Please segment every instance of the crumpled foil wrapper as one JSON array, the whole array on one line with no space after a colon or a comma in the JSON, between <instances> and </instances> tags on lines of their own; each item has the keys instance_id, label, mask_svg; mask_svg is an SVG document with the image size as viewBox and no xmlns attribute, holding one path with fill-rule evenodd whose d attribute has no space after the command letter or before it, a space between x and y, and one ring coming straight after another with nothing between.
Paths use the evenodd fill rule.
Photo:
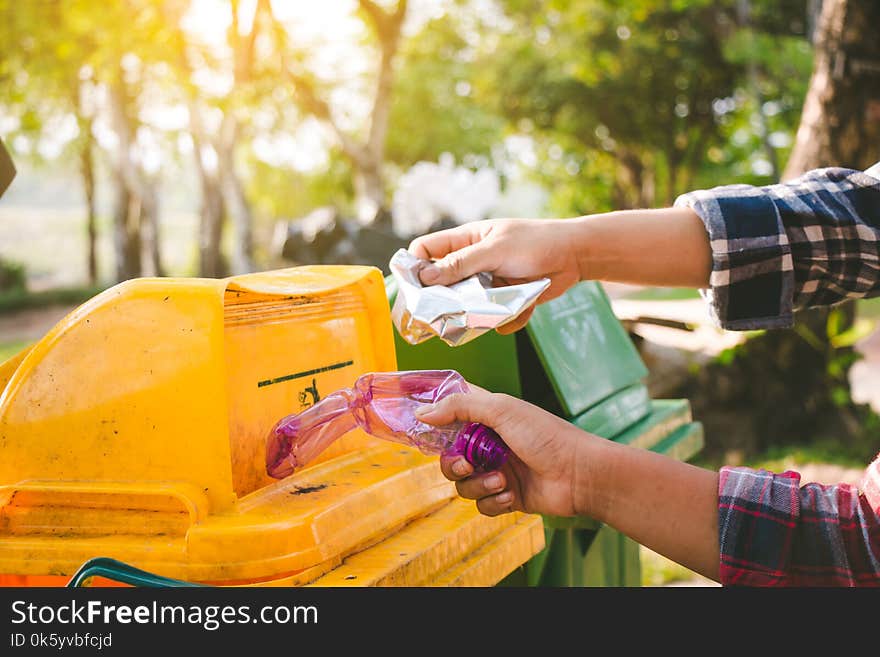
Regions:
<instances>
[{"instance_id":1,"label":"crumpled foil wrapper","mask_svg":"<svg viewBox=\"0 0 880 657\"><path fill-rule=\"evenodd\" d=\"M480 273L449 286L423 286L419 278L419 271L429 263L414 256L404 249L399 249L391 259L388 267L399 289L392 310L392 319L401 337L411 344L417 344L436 336L451 346L459 346L514 319L534 303L551 284L548 278L522 284L492 287L492 274Z\"/></svg>"}]
</instances>

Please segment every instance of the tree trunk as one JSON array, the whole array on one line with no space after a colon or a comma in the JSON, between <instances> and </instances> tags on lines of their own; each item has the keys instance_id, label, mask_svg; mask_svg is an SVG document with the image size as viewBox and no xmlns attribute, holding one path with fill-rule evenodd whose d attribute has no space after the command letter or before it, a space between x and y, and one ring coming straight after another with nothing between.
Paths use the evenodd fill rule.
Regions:
<instances>
[{"instance_id":1,"label":"tree trunk","mask_svg":"<svg viewBox=\"0 0 880 657\"><path fill-rule=\"evenodd\" d=\"M361 224L368 225L374 223L386 208L384 182L381 162L372 161L354 168L354 182L356 215Z\"/></svg>"},{"instance_id":2,"label":"tree trunk","mask_svg":"<svg viewBox=\"0 0 880 657\"><path fill-rule=\"evenodd\" d=\"M782 178L787 181L813 169L831 166L865 169L880 158L880 115L873 115L880 107L880 41L877 37L877 27L880 23L880 4L874 0L824 0L814 32L814 67L793 149ZM837 359L846 363L837 383L849 392L848 373L854 351L851 347L836 349L830 345L827 327L829 308L818 308L798 313L797 322L819 339L828 360ZM856 315L854 302L847 302L837 309L843 320L843 329L852 325Z\"/></svg>"},{"instance_id":3,"label":"tree trunk","mask_svg":"<svg viewBox=\"0 0 880 657\"><path fill-rule=\"evenodd\" d=\"M615 152L618 174L615 179L612 192L615 208L622 209L653 207L656 200L656 183L654 161L651 154L647 152L640 152L619 147Z\"/></svg>"},{"instance_id":4,"label":"tree trunk","mask_svg":"<svg viewBox=\"0 0 880 657\"><path fill-rule=\"evenodd\" d=\"M400 22L395 29L383 36L382 31L378 30L382 52L380 62L376 89L371 117L370 130L365 150L366 159L357 166L354 180L356 211L360 222L366 224L371 224L387 210L384 180L384 153L391 108L394 73L394 59L399 44L400 32ZM406 2L401 2L398 7L399 22L406 10Z\"/></svg>"},{"instance_id":5,"label":"tree trunk","mask_svg":"<svg viewBox=\"0 0 880 657\"><path fill-rule=\"evenodd\" d=\"M121 282L141 275L141 254L138 197L132 193L122 174L118 170L114 177L116 189L116 196L114 212L114 239L116 267L116 280Z\"/></svg>"},{"instance_id":6,"label":"tree trunk","mask_svg":"<svg viewBox=\"0 0 880 657\"><path fill-rule=\"evenodd\" d=\"M194 144L194 158L201 188L201 202L198 232L199 258L199 275L205 277L224 277L227 273L221 249L226 210L219 172L219 157L205 157L210 154L218 155L206 137L200 111L195 100L191 100L189 106L191 136Z\"/></svg>"},{"instance_id":7,"label":"tree trunk","mask_svg":"<svg viewBox=\"0 0 880 657\"><path fill-rule=\"evenodd\" d=\"M117 155L114 163L116 170L117 202L114 214L114 228L117 265L117 279L121 281L143 275L142 244L142 229L146 214L157 206L152 204L142 170L132 159L135 129L135 113L129 87L124 81L121 69L118 76L111 86L109 96L113 127L117 140Z\"/></svg>"},{"instance_id":8,"label":"tree trunk","mask_svg":"<svg viewBox=\"0 0 880 657\"><path fill-rule=\"evenodd\" d=\"M86 205L87 267L88 281L91 286L96 286L98 279L97 239L97 218L95 192L94 157L91 134L91 119L83 121L85 133L80 152L80 168Z\"/></svg>"},{"instance_id":9,"label":"tree trunk","mask_svg":"<svg viewBox=\"0 0 880 657\"><path fill-rule=\"evenodd\" d=\"M201 202L199 226L199 276L215 278L227 275L221 250L225 212L225 206L220 182L218 177L206 169L205 165L199 163L198 167L201 186ZM196 159L201 161L201 156L196 152Z\"/></svg>"},{"instance_id":10,"label":"tree trunk","mask_svg":"<svg viewBox=\"0 0 880 657\"><path fill-rule=\"evenodd\" d=\"M221 250L223 232L224 204L219 182L215 177L202 177L202 202L199 227L199 276L215 278L224 277L227 273Z\"/></svg>"},{"instance_id":11,"label":"tree trunk","mask_svg":"<svg viewBox=\"0 0 880 657\"><path fill-rule=\"evenodd\" d=\"M235 165L235 148L237 140L238 124L230 109L224 117L221 126L217 149L219 178L221 182L224 204L233 225L235 234L230 261L231 274L251 273L255 268L253 257L253 217L249 203Z\"/></svg>"},{"instance_id":12,"label":"tree trunk","mask_svg":"<svg viewBox=\"0 0 880 657\"><path fill-rule=\"evenodd\" d=\"M370 125L365 142L359 142L342 129L336 121L329 105L317 92L309 78L282 60L283 70L295 91L298 104L303 110L328 124L338 139L343 152L352 164L356 214L359 222L368 225L387 214L384 181L384 151L391 108L394 77L394 63L401 36L403 22L407 14L408 0L398 0L393 9L387 10L373 0L358 0L358 4L378 40L381 55L377 73L376 89L370 114ZM265 12L276 25L275 34L281 41L280 50L284 50L285 32L269 9Z\"/></svg>"},{"instance_id":13,"label":"tree trunk","mask_svg":"<svg viewBox=\"0 0 880 657\"><path fill-rule=\"evenodd\" d=\"M880 39L877 31L880 24L880 3L875 0L825 0L816 26L814 68L792 154L785 168L783 179L793 178L810 169L829 166L865 168L880 159Z\"/></svg>"},{"instance_id":14,"label":"tree trunk","mask_svg":"<svg viewBox=\"0 0 880 657\"><path fill-rule=\"evenodd\" d=\"M142 237L142 252L143 275L152 276L164 276L161 258L159 219L159 181L155 178L149 178L145 178L142 192L140 212L140 222Z\"/></svg>"},{"instance_id":15,"label":"tree trunk","mask_svg":"<svg viewBox=\"0 0 880 657\"><path fill-rule=\"evenodd\" d=\"M223 204L233 224L235 238L232 243L230 266L231 273L238 274L251 272L255 269L253 235L253 214L236 167L235 156L240 126L237 102L231 102L225 111L217 137L214 142L218 158L218 174L223 196ZM254 6L250 30L245 34L241 33L240 0L230 0L231 27L228 33L233 55L233 70L234 90L239 91L248 89L253 73L255 46L260 27L271 10L269 0L258 0Z\"/></svg>"}]
</instances>

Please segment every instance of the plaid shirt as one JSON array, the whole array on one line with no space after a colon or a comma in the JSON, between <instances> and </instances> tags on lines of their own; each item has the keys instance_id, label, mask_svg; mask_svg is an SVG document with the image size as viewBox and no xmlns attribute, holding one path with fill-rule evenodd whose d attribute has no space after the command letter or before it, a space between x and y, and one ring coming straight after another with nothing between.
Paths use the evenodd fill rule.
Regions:
<instances>
[{"instance_id":1,"label":"plaid shirt","mask_svg":"<svg viewBox=\"0 0 880 657\"><path fill-rule=\"evenodd\" d=\"M709 234L713 260L709 289L701 291L716 322L725 329L738 330L791 327L795 310L880 295L880 163L863 172L839 168L817 169L789 182L761 187L733 185L691 192L678 198L675 205L691 207L701 217ZM787 471L780 474L747 468L723 467L720 472L719 501L720 573L722 584L749 586L880 586L880 454L866 469L860 486L809 484L801 485L799 473Z\"/></svg>"}]
</instances>

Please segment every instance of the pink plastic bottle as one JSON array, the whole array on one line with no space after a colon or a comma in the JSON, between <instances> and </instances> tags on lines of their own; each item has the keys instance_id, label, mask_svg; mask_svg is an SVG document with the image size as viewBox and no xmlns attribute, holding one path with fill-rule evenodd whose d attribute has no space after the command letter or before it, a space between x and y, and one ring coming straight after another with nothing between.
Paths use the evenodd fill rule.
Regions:
<instances>
[{"instance_id":1,"label":"pink plastic bottle","mask_svg":"<svg viewBox=\"0 0 880 657\"><path fill-rule=\"evenodd\" d=\"M469 391L465 379L455 370L421 370L415 371L370 373L359 377L352 388L336 391L302 412L282 418L272 429L267 442L266 461L268 474L276 478L286 477L307 464L339 437L358 427L373 436L415 447L426 454L437 455L449 453L462 454L479 472L499 469L508 455L508 448L494 430L480 423L464 422L438 427L421 422L413 414L420 406L431 404L450 394Z\"/></svg>"}]
</instances>

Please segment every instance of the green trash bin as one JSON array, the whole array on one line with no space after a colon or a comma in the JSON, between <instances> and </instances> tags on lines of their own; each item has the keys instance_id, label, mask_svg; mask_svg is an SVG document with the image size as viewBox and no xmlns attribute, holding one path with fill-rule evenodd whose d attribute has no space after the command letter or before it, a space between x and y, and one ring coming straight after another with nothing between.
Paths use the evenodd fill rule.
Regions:
<instances>
[{"instance_id":1,"label":"green trash bin","mask_svg":"<svg viewBox=\"0 0 880 657\"><path fill-rule=\"evenodd\" d=\"M691 459L703 446L702 424L693 421L688 400L652 400L643 381L648 372L629 336L615 316L602 286L596 282L580 282L561 296L536 308L526 329L505 337L492 331L455 349L436 339L411 346L394 333L399 370L454 368L469 381L492 391L508 393L535 404L592 433L617 441L649 449L683 460ZM556 586L640 586L641 574L638 544L612 529L588 518L544 517L546 548L505 579L501 585ZM396 295L396 284L388 276L385 286L391 305Z\"/></svg>"}]
</instances>

